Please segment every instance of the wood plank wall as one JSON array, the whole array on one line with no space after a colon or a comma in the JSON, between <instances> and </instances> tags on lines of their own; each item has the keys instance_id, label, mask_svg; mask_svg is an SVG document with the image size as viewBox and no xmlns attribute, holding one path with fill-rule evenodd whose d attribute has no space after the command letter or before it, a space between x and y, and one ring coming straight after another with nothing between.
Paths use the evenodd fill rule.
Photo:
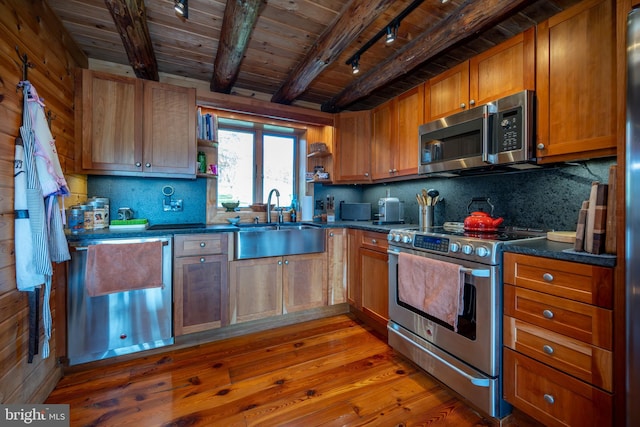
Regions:
<instances>
[{"instance_id":1,"label":"wood plank wall","mask_svg":"<svg viewBox=\"0 0 640 427\"><path fill-rule=\"evenodd\" d=\"M13 175L14 141L19 132L22 107L22 92L15 89L22 76L22 64L16 51L16 46L22 56L26 54L33 67L28 70L28 79L36 88L40 97L44 98L46 111L51 111L52 129L60 159L74 196L63 201L67 206L86 196L86 176L71 176L74 153L74 90L73 71L75 67L88 68L88 60L82 51L77 47L44 0L3 0L0 4L0 127L0 403L39 403L44 401L63 373L57 364L56 329L64 324L64 314L56 311L55 297L56 287L64 286L64 280L60 280L65 265L57 266L51 302L54 326L51 343L51 353L49 359L42 359L41 354L37 355L31 364L27 364L28 324L28 308L26 294L16 291L14 250Z\"/></svg>"}]
</instances>

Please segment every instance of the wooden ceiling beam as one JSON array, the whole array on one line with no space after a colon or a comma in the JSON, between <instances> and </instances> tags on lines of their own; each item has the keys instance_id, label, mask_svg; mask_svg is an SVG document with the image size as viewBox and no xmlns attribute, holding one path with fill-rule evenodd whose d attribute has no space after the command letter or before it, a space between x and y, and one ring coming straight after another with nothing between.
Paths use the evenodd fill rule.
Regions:
<instances>
[{"instance_id":1,"label":"wooden ceiling beam","mask_svg":"<svg viewBox=\"0 0 640 427\"><path fill-rule=\"evenodd\" d=\"M283 84L273 95L271 101L276 103L289 104L305 91L316 77L328 66L335 61L350 44L357 39L358 35L372 24L378 16L392 4L393 0L353 0L344 7L338 20L324 31L311 48L306 55L289 75Z\"/></svg>"},{"instance_id":2,"label":"wooden ceiling beam","mask_svg":"<svg viewBox=\"0 0 640 427\"><path fill-rule=\"evenodd\" d=\"M105 0L105 4L110 12L127 54L129 62L138 78L157 81L159 80L158 67L146 19L146 12L144 0Z\"/></svg>"},{"instance_id":3,"label":"wooden ceiling beam","mask_svg":"<svg viewBox=\"0 0 640 427\"><path fill-rule=\"evenodd\" d=\"M322 110L328 112L338 112L354 102L370 94L375 90L409 72L426 61L432 58L461 41L472 36L505 19L517 9L529 3L527 0L467 0L453 13L403 47L395 54L358 79L354 81L333 98L322 105Z\"/></svg>"},{"instance_id":4,"label":"wooden ceiling beam","mask_svg":"<svg viewBox=\"0 0 640 427\"><path fill-rule=\"evenodd\" d=\"M265 4L265 0L228 0L225 8L220 39L214 64L213 74L210 86L211 91L229 94L238 77L241 62L247 49L248 43L261 7Z\"/></svg>"}]
</instances>

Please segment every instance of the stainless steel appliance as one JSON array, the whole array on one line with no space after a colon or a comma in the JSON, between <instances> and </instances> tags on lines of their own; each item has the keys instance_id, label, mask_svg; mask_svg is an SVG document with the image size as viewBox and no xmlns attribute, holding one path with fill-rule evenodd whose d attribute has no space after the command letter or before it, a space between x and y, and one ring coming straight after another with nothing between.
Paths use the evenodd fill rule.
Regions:
<instances>
[{"instance_id":1,"label":"stainless steel appliance","mask_svg":"<svg viewBox=\"0 0 640 427\"><path fill-rule=\"evenodd\" d=\"M371 203L356 203L340 201L340 216L341 220L354 221L367 221L371 220Z\"/></svg>"},{"instance_id":2,"label":"stainless steel appliance","mask_svg":"<svg viewBox=\"0 0 640 427\"><path fill-rule=\"evenodd\" d=\"M626 249L625 253L626 267L626 365L626 425L630 427L640 425L640 406L637 402L640 398L640 262L640 201L640 167L640 91L640 9L636 8L629 13L627 28L627 88L626 165L626 191L626 228L625 233Z\"/></svg>"},{"instance_id":3,"label":"stainless steel appliance","mask_svg":"<svg viewBox=\"0 0 640 427\"><path fill-rule=\"evenodd\" d=\"M533 130L534 97L532 91L523 91L513 95L419 126L419 173L424 174L431 173L458 172L466 170L507 165L514 168L523 168L532 167L531 162L535 161Z\"/></svg>"},{"instance_id":4,"label":"stainless steel appliance","mask_svg":"<svg viewBox=\"0 0 640 427\"><path fill-rule=\"evenodd\" d=\"M378 214L376 214L378 224L396 224L404 222L404 203L397 198L387 196L378 200Z\"/></svg>"},{"instance_id":5,"label":"stainless steel appliance","mask_svg":"<svg viewBox=\"0 0 640 427\"><path fill-rule=\"evenodd\" d=\"M528 238L544 238L544 234L538 231L518 229L506 229L493 233L464 232L462 224L453 224L452 228L436 227L428 230L410 229L393 230L388 234L389 274L389 304L388 341L391 346L490 416L500 418L510 413L510 406L502 400L501 368L502 326L502 246ZM400 300L398 287L399 259L401 252L459 265L464 273L464 300L462 313L458 317L457 331L449 324L424 312L421 307L416 307Z\"/></svg>"},{"instance_id":6,"label":"stainless steel appliance","mask_svg":"<svg viewBox=\"0 0 640 427\"><path fill-rule=\"evenodd\" d=\"M163 346L173 343L172 317L172 236L156 236L147 238L115 239L87 239L70 243L71 255L67 285L67 340L69 365L74 365ZM89 296L85 288L85 276L88 245L141 243L162 240L162 287L134 290L93 297ZM137 268L132 262L131 269Z\"/></svg>"}]
</instances>

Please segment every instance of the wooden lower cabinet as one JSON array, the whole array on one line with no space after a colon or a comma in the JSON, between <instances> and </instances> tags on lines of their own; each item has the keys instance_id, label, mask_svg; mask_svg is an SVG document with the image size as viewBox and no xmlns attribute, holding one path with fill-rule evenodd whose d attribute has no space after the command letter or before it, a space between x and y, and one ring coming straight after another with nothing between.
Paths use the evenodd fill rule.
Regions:
<instances>
[{"instance_id":1,"label":"wooden lower cabinet","mask_svg":"<svg viewBox=\"0 0 640 427\"><path fill-rule=\"evenodd\" d=\"M386 326L389 317L388 312L388 275L387 234L362 230L350 230L349 234L348 279L348 301L352 307L379 325Z\"/></svg>"},{"instance_id":2,"label":"wooden lower cabinet","mask_svg":"<svg viewBox=\"0 0 640 427\"><path fill-rule=\"evenodd\" d=\"M326 231L327 253L327 279L328 305L333 305L347 302L347 278L348 234L348 229L344 228L331 228Z\"/></svg>"},{"instance_id":3,"label":"wooden lower cabinet","mask_svg":"<svg viewBox=\"0 0 640 427\"><path fill-rule=\"evenodd\" d=\"M229 308L231 324L260 319L327 305L327 276L326 257L325 253L310 254L231 261L229 265Z\"/></svg>"},{"instance_id":4,"label":"wooden lower cabinet","mask_svg":"<svg viewBox=\"0 0 640 427\"><path fill-rule=\"evenodd\" d=\"M505 347L504 354L504 380L503 387L506 400L521 410L547 426L568 426L583 427L587 426L602 427L612 425L612 395L562 372Z\"/></svg>"},{"instance_id":5,"label":"wooden lower cabinet","mask_svg":"<svg viewBox=\"0 0 640 427\"><path fill-rule=\"evenodd\" d=\"M228 317L226 301L228 292L227 281L228 251L228 236L225 232L220 234L176 235L174 241L173 283L174 291L174 335L178 336L220 327L228 323Z\"/></svg>"},{"instance_id":6,"label":"wooden lower cabinet","mask_svg":"<svg viewBox=\"0 0 640 427\"><path fill-rule=\"evenodd\" d=\"M520 254L504 253L504 350L503 382L504 398L514 406L548 426L608 426L613 424L613 314L610 308L613 288L612 269L565 261Z\"/></svg>"}]
</instances>

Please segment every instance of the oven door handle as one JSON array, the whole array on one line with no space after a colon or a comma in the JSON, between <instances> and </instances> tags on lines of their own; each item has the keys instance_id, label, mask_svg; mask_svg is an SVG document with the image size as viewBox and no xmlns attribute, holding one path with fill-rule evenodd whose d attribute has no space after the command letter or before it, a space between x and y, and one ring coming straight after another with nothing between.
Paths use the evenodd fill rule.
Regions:
<instances>
[{"instance_id":1,"label":"oven door handle","mask_svg":"<svg viewBox=\"0 0 640 427\"><path fill-rule=\"evenodd\" d=\"M406 341L410 344L418 347L429 354L430 357L432 357L455 371L462 376L470 381L473 385L481 387L490 387L491 383L489 378L480 378L474 377L463 371L449 362L432 352L422 346L418 343L413 341L406 337L402 334L396 334L396 336L401 338Z\"/></svg>"},{"instance_id":2,"label":"oven door handle","mask_svg":"<svg viewBox=\"0 0 640 427\"><path fill-rule=\"evenodd\" d=\"M474 269L462 267L461 270L464 274L468 274L475 277L485 278L489 278L491 273L489 269ZM401 251L396 249L388 249L387 251L388 255L392 255L397 256L399 255Z\"/></svg>"},{"instance_id":3,"label":"oven door handle","mask_svg":"<svg viewBox=\"0 0 640 427\"><path fill-rule=\"evenodd\" d=\"M471 276L477 277L486 278L490 277L490 270L488 269L476 269L464 268L464 267L460 269L463 273L473 275Z\"/></svg>"}]
</instances>

